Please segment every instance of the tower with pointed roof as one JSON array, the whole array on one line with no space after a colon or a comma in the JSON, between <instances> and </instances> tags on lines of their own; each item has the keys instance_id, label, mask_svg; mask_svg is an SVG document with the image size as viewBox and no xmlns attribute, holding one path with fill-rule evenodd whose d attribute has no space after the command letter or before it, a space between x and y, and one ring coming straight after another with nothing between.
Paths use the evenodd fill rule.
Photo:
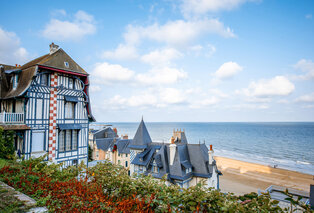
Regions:
<instances>
[{"instance_id":1,"label":"tower with pointed roof","mask_svg":"<svg viewBox=\"0 0 314 213\"><path fill-rule=\"evenodd\" d=\"M135 135L128 147L130 148L130 161L132 162L137 154L143 152L152 142L151 138L147 129L144 121L143 118L143 116L139 125ZM130 169L131 175L134 171L134 166L132 163L130 166Z\"/></svg>"}]
</instances>

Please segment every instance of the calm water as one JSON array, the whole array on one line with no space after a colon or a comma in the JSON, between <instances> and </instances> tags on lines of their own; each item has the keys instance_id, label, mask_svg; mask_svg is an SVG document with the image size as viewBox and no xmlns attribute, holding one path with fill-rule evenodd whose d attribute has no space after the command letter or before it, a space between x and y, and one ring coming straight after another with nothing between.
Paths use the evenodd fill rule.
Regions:
<instances>
[{"instance_id":1,"label":"calm water","mask_svg":"<svg viewBox=\"0 0 314 213\"><path fill-rule=\"evenodd\" d=\"M155 123L145 123L153 141L168 141L172 135L173 129L185 129L186 135L189 143L200 143L213 144L215 155L228 157L251 162L261 163L267 165L278 165L278 168L283 168L308 173L314 175L314 123L282 123L215 123L190 123L184 122L172 123L157 122ZM133 138L139 123L109 123L118 129L118 134L128 134L129 138Z\"/></svg>"}]
</instances>

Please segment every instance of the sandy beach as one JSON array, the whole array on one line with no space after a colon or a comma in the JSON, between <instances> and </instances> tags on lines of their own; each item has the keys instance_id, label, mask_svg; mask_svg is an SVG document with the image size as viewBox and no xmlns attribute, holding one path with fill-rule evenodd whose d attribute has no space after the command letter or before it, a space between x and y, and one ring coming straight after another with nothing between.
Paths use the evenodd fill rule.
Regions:
<instances>
[{"instance_id":1,"label":"sandy beach","mask_svg":"<svg viewBox=\"0 0 314 213\"><path fill-rule=\"evenodd\" d=\"M232 192L236 194L242 194L252 192L257 192L259 189L264 190L271 185L277 185L309 192L310 184L314 184L313 175L305 174L293 171L278 168L274 168L267 166L259 164L251 163L218 156L215 157L218 167L223 174L223 176L220 176L220 189L224 192Z\"/></svg>"}]
</instances>

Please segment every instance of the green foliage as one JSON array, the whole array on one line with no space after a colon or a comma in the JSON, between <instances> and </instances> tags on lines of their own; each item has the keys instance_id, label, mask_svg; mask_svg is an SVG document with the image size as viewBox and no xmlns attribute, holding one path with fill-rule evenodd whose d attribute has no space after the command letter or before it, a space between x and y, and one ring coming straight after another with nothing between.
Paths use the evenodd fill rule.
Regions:
<instances>
[{"instance_id":1,"label":"green foliage","mask_svg":"<svg viewBox=\"0 0 314 213\"><path fill-rule=\"evenodd\" d=\"M260 195L252 193L241 196L236 196L231 193L223 193L218 190L207 188L200 184L187 189L183 189L175 185L166 186L166 176L161 180L157 180L150 176L128 176L127 170L120 166L114 165L109 162L99 163L95 167L87 168L82 164L77 167L69 167L61 169L62 165L49 163L44 161L45 156L40 158L27 160L10 166L10 169L0 173L0 180L7 182L14 186L16 186L25 193L32 192L32 197L37 200L38 205L47 205L51 209L57 209L69 202L58 197L58 201L54 200L52 193L56 196L62 195L67 199L80 201L72 205L73 209L77 204L77 209L89 204L80 203L83 198L77 196L87 197L87 193L94 195L93 189L106 195L106 202L112 203L108 206L96 201L98 210L113 211L112 209L119 201L126 213L134 211L134 200L137 200L135 205L143 205L142 201L149 205L149 209L144 211L152 212L248 212L290 212L290 209L283 209L278 206L278 201L271 200L269 194L264 194ZM87 191L76 191L73 198L73 191L68 191L68 187L61 187L61 191L43 191L43 189L32 187L43 180L49 178L50 184L57 183L57 185L75 182L78 187L82 183L75 181L81 175L92 187L86 187L83 185ZM302 208L304 212L310 212L309 207L300 202L300 199L294 200L292 196L288 196L291 205ZM128 210L127 202L132 203L132 208ZM90 200L100 199L98 195ZM40 173L45 176L36 175ZM124 200L122 205L120 200ZM25 169L28 171L26 176ZM24 178L25 181L21 182ZM29 184L25 185L24 182Z\"/></svg>"},{"instance_id":2,"label":"green foliage","mask_svg":"<svg viewBox=\"0 0 314 213\"><path fill-rule=\"evenodd\" d=\"M88 159L89 163L91 161L93 161L92 155L93 151L91 148L90 144L88 147Z\"/></svg>"},{"instance_id":3,"label":"green foliage","mask_svg":"<svg viewBox=\"0 0 314 213\"><path fill-rule=\"evenodd\" d=\"M4 131L3 128L0 127L0 158L5 159L14 159L15 155L14 151L14 132L12 131Z\"/></svg>"}]
</instances>

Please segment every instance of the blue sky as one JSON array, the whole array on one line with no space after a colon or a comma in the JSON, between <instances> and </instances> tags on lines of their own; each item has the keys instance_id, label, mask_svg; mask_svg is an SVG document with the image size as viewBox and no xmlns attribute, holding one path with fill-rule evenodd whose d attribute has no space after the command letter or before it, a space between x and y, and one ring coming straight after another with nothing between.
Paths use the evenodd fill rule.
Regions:
<instances>
[{"instance_id":1,"label":"blue sky","mask_svg":"<svg viewBox=\"0 0 314 213\"><path fill-rule=\"evenodd\" d=\"M140 121L142 114L146 121L198 121L202 122L219 121L314 121L314 2L310 0L175 0L153 1L126 0L106 1L12 1L2 0L1 4L0 21L0 63L13 64L22 64L49 51L48 46L53 41L62 48L90 74L92 108L97 121L111 122L132 121Z\"/></svg>"}]
</instances>

